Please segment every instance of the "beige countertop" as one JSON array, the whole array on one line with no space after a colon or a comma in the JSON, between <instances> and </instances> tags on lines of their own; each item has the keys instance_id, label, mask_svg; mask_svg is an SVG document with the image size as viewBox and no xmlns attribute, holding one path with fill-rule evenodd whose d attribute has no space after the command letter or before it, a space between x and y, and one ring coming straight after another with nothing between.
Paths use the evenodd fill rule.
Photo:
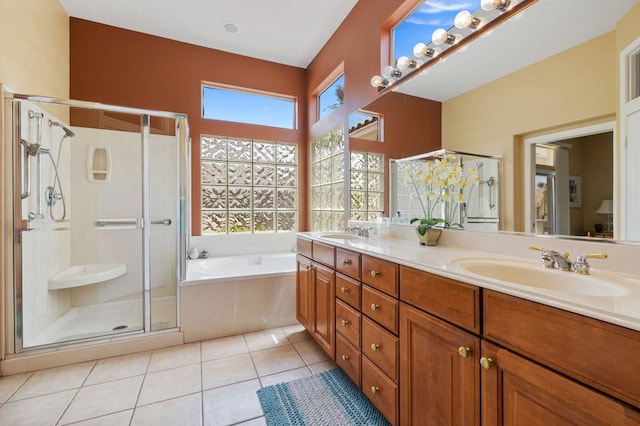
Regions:
<instances>
[{"instance_id":1,"label":"beige countertop","mask_svg":"<svg viewBox=\"0 0 640 426\"><path fill-rule=\"evenodd\" d=\"M453 230L452 238L437 247L420 246L414 235L386 238L370 238L348 239L322 238L323 232L301 232L299 236L370 255L424 271L543 304L640 331L640 274L633 273L638 265L630 265L631 271L607 270L601 266L607 261L591 260L592 276L581 276L572 272L556 270L547 270L553 280L575 280L578 284L583 280L596 279L600 276L619 278L624 284L624 294L615 292L596 295L577 294L569 291L560 291L553 289L553 284L547 285L543 288L516 284L471 273L461 266L461 261L477 259L543 269L539 253L529 251L530 240L526 238L512 240L490 235L464 234L465 239L474 238L486 239L469 245L458 244L461 233L456 234ZM631 249L633 258L640 251L640 247L617 247L600 245L574 244L574 248L582 252L606 249L627 254ZM542 240L546 245L562 245L572 245L565 242ZM514 244L514 240L516 249L510 249ZM541 240L534 240L539 245Z\"/></svg>"}]
</instances>

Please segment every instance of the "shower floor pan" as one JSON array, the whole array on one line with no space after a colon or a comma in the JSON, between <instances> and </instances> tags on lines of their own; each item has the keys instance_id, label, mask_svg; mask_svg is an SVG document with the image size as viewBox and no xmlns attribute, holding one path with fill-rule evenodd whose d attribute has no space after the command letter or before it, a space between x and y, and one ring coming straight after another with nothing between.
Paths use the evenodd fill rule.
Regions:
<instances>
[{"instance_id":1,"label":"shower floor pan","mask_svg":"<svg viewBox=\"0 0 640 426\"><path fill-rule=\"evenodd\" d=\"M72 308L57 319L33 339L24 339L22 347L26 348L57 343L69 342L82 339L109 336L114 336L135 331L143 330L143 311L142 300L131 300L76 307ZM176 300L175 295L152 299L152 330L176 327Z\"/></svg>"}]
</instances>

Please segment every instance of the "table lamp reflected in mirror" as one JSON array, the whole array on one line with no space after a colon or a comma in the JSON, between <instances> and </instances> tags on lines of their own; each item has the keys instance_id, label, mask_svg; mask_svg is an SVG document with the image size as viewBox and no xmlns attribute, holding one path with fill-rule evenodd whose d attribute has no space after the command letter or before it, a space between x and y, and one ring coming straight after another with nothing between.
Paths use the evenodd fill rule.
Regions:
<instances>
[{"instance_id":1,"label":"table lamp reflected in mirror","mask_svg":"<svg viewBox=\"0 0 640 426\"><path fill-rule=\"evenodd\" d=\"M607 216L606 228L605 233L612 233L613 231L612 221L613 209L613 200L603 200L598 208L595 212L597 214L606 214Z\"/></svg>"}]
</instances>

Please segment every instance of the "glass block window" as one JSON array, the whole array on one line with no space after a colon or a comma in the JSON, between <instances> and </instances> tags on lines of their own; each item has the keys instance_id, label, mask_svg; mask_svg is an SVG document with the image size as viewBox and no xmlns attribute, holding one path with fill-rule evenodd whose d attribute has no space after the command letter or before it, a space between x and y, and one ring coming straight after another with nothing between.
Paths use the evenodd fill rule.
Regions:
<instances>
[{"instance_id":1,"label":"glass block window","mask_svg":"<svg viewBox=\"0 0 640 426\"><path fill-rule=\"evenodd\" d=\"M218 87L211 85L202 85L202 118L212 119L291 129L296 129L296 103L295 99L274 94L269 95L236 88Z\"/></svg>"},{"instance_id":2,"label":"glass block window","mask_svg":"<svg viewBox=\"0 0 640 426\"><path fill-rule=\"evenodd\" d=\"M340 126L313 141L311 147L311 231L341 230L346 224L345 215L345 182L344 178L345 168L344 128Z\"/></svg>"},{"instance_id":3,"label":"glass block window","mask_svg":"<svg viewBox=\"0 0 640 426\"><path fill-rule=\"evenodd\" d=\"M201 136L201 186L202 234L261 233L259 232L273 233L297 230L298 198L298 160L297 145L268 141L258 141L218 136Z\"/></svg>"},{"instance_id":4,"label":"glass block window","mask_svg":"<svg viewBox=\"0 0 640 426\"><path fill-rule=\"evenodd\" d=\"M344 74L342 74L324 90L318 95L318 119L321 119L342 105L344 101Z\"/></svg>"},{"instance_id":5,"label":"glass block window","mask_svg":"<svg viewBox=\"0 0 640 426\"><path fill-rule=\"evenodd\" d=\"M384 154L350 151L350 220L376 221L384 211Z\"/></svg>"}]
</instances>

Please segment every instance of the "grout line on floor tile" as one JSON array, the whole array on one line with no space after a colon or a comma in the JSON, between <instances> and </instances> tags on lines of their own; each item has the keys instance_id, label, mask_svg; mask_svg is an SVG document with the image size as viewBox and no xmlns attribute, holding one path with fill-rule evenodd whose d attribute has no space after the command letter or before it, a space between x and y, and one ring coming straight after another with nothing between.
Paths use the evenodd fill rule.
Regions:
<instances>
[{"instance_id":1,"label":"grout line on floor tile","mask_svg":"<svg viewBox=\"0 0 640 426\"><path fill-rule=\"evenodd\" d=\"M76 422L70 423L65 424L65 426L72 426L77 424L86 422L92 420L98 419L104 417L109 416L123 412L124 412L128 411L133 409L132 408L129 408L121 410L113 412L112 412L98 416L93 417L80 420ZM130 426L131 420L131 419L130 419L129 424ZM132 418L133 416L133 412L131 417ZM59 421L57 424L59 425Z\"/></svg>"},{"instance_id":2,"label":"grout line on floor tile","mask_svg":"<svg viewBox=\"0 0 640 426\"><path fill-rule=\"evenodd\" d=\"M140 405L135 404L137 405L133 408L135 409L152 405L164 402L178 399L193 395L195 395L199 393L202 394L205 392L201 390L201 391L194 392L186 394L164 399L151 402L146 404Z\"/></svg>"},{"instance_id":3,"label":"grout line on floor tile","mask_svg":"<svg viewBox=\"0 0 640 426\"><path fill-rule=\"evenodd\" d=\"M13 396L22 388L33 375L36 372L35 371L29 372L29 376L23 381L21 385L16 388L7 398L4 403L0 404L0 408L1 407L10 401ZM0 380L2 377L6 377L4 376L0 376ZM8 377L10 376L5 376Z\"/></svg>"},{"instance_id":4,"label":"grout line on floor tile","mask_svg":"<svg viewBox=\"0 0 640 426\"><path fill-rule=\"evenodd\" d=\"M59 425L62 419L70 407L72 403L73 403L81 388L82 387L75 388L75 392L73 396L68 403L65 408L59 416L56 422L55 421L55 425ZM66 391L62 391L60 392L65 392L69 390L64 390Z\"/></svg>"}]
</instances>

